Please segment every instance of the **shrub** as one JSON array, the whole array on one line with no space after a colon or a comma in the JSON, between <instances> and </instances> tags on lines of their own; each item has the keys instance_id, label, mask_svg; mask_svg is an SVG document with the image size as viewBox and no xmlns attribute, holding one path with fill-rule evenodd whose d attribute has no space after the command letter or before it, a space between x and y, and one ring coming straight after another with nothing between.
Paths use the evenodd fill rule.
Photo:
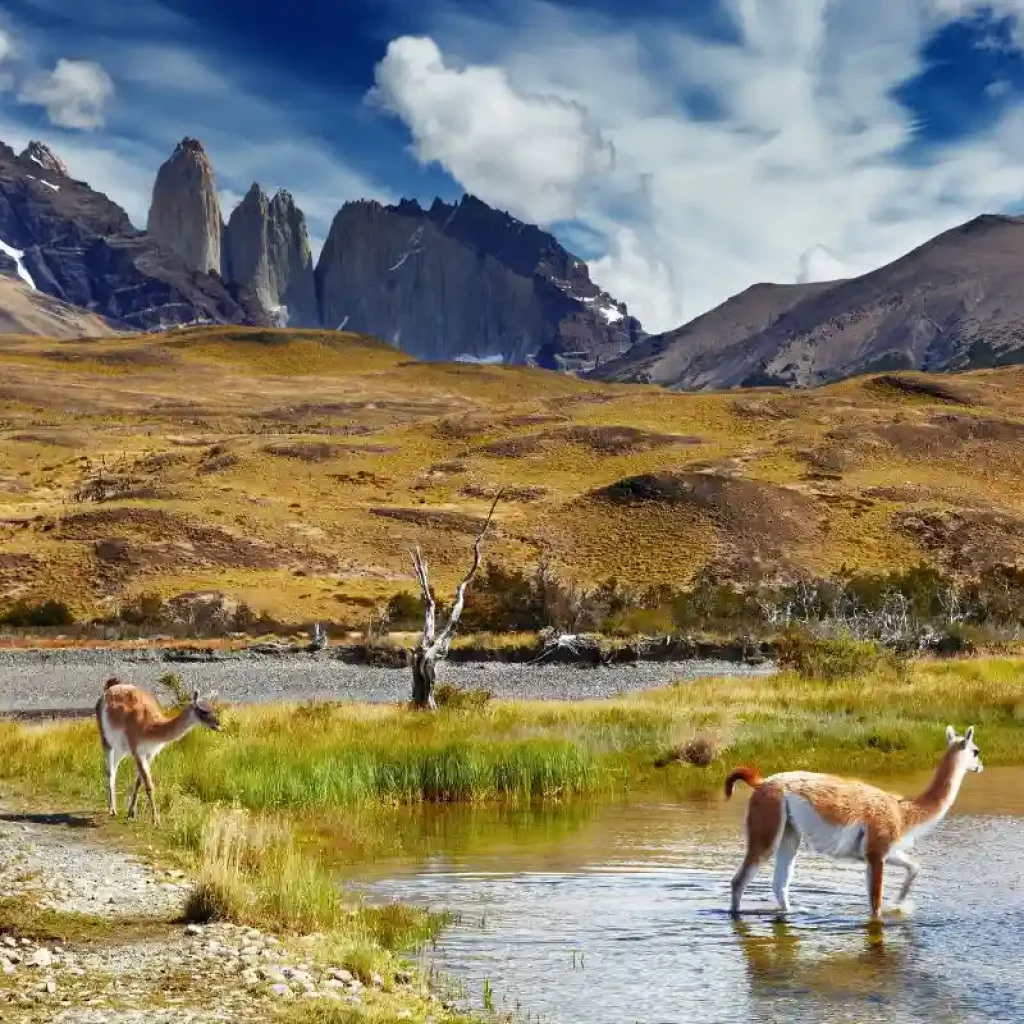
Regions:
<instances>
[{"instance_id":1,"label":"shrub","mask_svg":"<svg viewBox=\"0 0 1024 1024\"><path fill-rule=\"evenodd\" d=\"M167 609L163 600L158 594L143 593L130 600L119 608L119 617L122 622L131 625L158 625L165 621L167 614Z\"/></svg>"},{"instance_id":2,"label":"shrub","mask_svg":"<svg viewBox=\"0 0 1024 1024\"><path fill-rule=\"evenodd\" d=\"M181 708L191 702L191 695L187 686L178 674L173 672L169 672L162 675L158 680L158 686L170 693L173 708Z\"/></svg>"},{"instance_id":3,"label":"shrub","mask_svg":"<svg viewBox=\"0 0 1024 1024\"><path fill-rule=\"evenodd\" d=\"M492 691L481 688L464 690L450 683L442 683L437 685L434 692L435 700L438 706L454 710L467 710L478 711L483 709L493 698Z\"/></svg>"},{"instance_id":4,"label":"shrub","mask_svg":"<svg viewBox=\"0 0 1024 1024\"><path fill-rule=\"evenodd\" d=\"M48 600L38 604L34 604L24 599L20 599L0 616L0 624L16 628L25 628L34 627L38 628L68 626L74 624L75 618L69 606L62 601Z\"/></svg>"},{"instance_id":5,"label":"shrub","mask_svg":"<svg viewBox=\"0 0 1024 1024\"><path fill-rule=\"evenodd\" d=\"M801 631L787 631L778 641L779 662L784 667L794 670L807 679L836 681L870 673L882 663L889 664L891 660L884 648L876 641L856 640L848 636L832 638L820 638Z\"/></svg>"}]
</instances>

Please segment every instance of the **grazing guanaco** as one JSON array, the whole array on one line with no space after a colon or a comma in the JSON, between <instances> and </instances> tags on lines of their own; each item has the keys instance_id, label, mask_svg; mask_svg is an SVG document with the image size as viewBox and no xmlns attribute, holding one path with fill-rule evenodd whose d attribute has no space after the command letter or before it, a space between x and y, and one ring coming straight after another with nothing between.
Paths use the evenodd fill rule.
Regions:
<instances>
[{"instance_id":1,"label":"grazing guanaco","mask_svg":"<svg viewBox=\"0 0 1024 1024\"><path fill-rule=\"evenodd\" d=\"M198 724L219 731L220 723L211 702L215 694L201 700L199 691L195 690L188 705L176 715L168 715L153 696L141 688L114 677L107 680L95 709L106 763L109 813L116 817L116 775L121 761L128 756L134 757L137 772L128 807L128 817L134 817L140 786L144 784L152 811L154 824L159 823L150 763L163 748L182 737Z\"/></svg>"},{"instance_id":2,"label":"grazing guanaco","mask_svg":"<svg viewBox=\"0 0 1024 1024\"><path fill-rule=\"evenodd\" d=\"M747 848L745 859L732 880L731 912L738 915L743 891L768 857L775 853L773 890L782 912L790 910L789 889L795 860L803 840L812 851L831 857L865 861L872 920L881 917L883 871L886 864L903 868L906 874L896 905L903 904L919 871L919 863L906 852L918 838L939 823L951 808L966 773L983 771L972 725L961 738L951 725L946 729L946 749L927 789L917 798L906 798L861 782L826 774L797 771L782 772L763 779L754 767L738 766L725 781L725 795L728 800L737 781L743 781L754 790L749 803L746 822Z\"/></svg>"}]
</instances>

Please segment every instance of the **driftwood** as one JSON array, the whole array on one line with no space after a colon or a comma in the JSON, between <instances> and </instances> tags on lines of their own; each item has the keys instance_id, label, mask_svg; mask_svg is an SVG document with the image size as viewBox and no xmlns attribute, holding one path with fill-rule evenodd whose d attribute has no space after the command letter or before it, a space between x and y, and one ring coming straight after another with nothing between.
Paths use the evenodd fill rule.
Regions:
<instances>
[{"instance_id":1,"label":"driftwood","mask_svg":"<svg viewBox=\"0 0 1024 1024\"><path fill-rule=\"evenodd\" d=\"M418 546L414 549L412 556L415 571L425 608L424 626L421 638L412 655L413 684L412 689L412 703L417 708L433 710L436 706L434 694L436 680L437 664L447 657L451 642L464 608L466 591L479 568L481 557L481 547L502 492L498 490L483 526L475 539L473 559L470 569L457 588L454 602L446 624L438 634L436 626L436 604L429 587L427 565Z\"/></svg>"}]
</instances>

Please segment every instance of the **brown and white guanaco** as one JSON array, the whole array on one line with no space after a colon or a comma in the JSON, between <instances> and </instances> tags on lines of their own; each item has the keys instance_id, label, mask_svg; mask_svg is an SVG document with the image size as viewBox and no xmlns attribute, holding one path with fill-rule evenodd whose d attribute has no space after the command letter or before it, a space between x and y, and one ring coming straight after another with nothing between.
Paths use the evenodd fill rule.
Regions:
<instances>
[{"instance_id":1,"label":"brown and white guanaco","mask_svg":"<svg viewBox=\"0 0 1024 1024\"><path fill-rule=\"evenodd\" d=\"M195 690L188 705L176 715L168 715L154 697L143 689L114 677L107 681L95 709L106 763L109 812L116 817L116 778L119 765L129 755L135 760L137 772L128 807L128 817L134 817L140 786L144 784L156 825L159 821L150 766L152 761L163 748L181 738L198 725L215 730L220 730L220 722L211 702L215 694L201 700L199 691Z\"/></svg>"},{"instance_id":2,"label":"brown and white guanaco","mask_svg":"<svg viewBox=\"0 0 1024 1024\"><path fill-rule=\"evenodd\" d=\"M731 773L725 783L726 798L730 797L736 782L741 780L754 789L749 803L746 823L747 849L745 859L733 878L731 912L738 915L743 892L762 864L775 853L773 890L782 911L790 910L789 889L794 863L803 841L814 852L835 858L866 861L868 891L872 920L881 917L883 871L886 864L903 868L906 873L897 903L903 904L919 871L919 863L906 852L918 838L938 824L951 809L966 773L983 771L972 725L961 738L951 725L946 730L946 748L929 785L919 797L906 798L858 781L825 774L797 771L782 772L763 779L754 767L740 766Z\"/></svg>"}]
</instances>

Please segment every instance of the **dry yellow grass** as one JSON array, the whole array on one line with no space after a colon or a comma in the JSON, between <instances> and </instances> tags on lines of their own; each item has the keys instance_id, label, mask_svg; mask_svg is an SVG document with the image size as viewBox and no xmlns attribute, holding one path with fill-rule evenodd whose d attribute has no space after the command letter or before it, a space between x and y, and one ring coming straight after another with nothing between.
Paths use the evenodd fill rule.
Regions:
<instances>
[{"instance_id":1,"label":"dry yellow grass","mask_svg":"<svg viewBox=\"0 0 1024 1024\"><path fill-rule=\"evenodd\" d=\"M843 567L881 568L930 561L963 571L1024 554L1024 369L1011 368L938 378L904 374L853 380L812 392L759 391L677 395L649 387L597 384L524 368L420 363L382 343L341 332L194 329L161 336L74 341L4 337L0 347L0 603L20 596L64 598L81 614L105 611L132 594L222 590L280 618L365 618L368 608L410 583L408 548L420 542L441 588L462 572L477 524L497 486L507 488L487 556L524 566L546 556L565 575L587 584L613 575L628 584L682 583L709 564L736 578L776 566L831 572ZM640 489L614 485L640 474L650 478Z\"/></svg>"}]
</instances>

